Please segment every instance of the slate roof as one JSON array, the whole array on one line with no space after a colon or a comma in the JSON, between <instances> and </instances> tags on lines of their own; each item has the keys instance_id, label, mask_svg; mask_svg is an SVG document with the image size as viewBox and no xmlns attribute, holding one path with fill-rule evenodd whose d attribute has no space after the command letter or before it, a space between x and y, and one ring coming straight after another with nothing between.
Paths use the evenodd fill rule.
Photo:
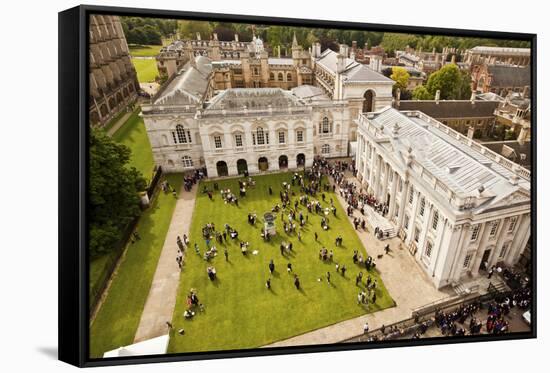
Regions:
<instances>
[{"instance_id":1,"label":"slate roof","mask_svg":"<svg viewBox=\"0 0 550 373\"><path fill-rule=\"evenodd\" d=\"M484 195L501 198L510 195L521 187L530 191L530 183L522 180L519 185L514 185L508 181L515 173L461 142L453 134L448 134L432 125L423 118L416 116L410 116L393 108L389 107L381 111L369 114L369 121L377 127L390 139L391 148L389 154L403 163L410 150L415 160L450 189L458 194L477 196L480 185L484 187ZM394 137L394 131L397 126L398 137Z\"/></svg>"},{"instance_id":2,"label":"slate roof","mask_svg":"<svg viewBox=\"0 0 550 373\"><path fill-rule=\"evenodd\" d=\"M195 58L195 67L189 62L177 73L178 75L171 81L167 85L158 96L154 103L161 105L193 105L200 102L208 87L209 75L212 71L212 66L210 58L199 56Z\"/></svg>"},{"instance_id":3,"label":"slate roof","mask_svg":"<svg viewBox=\"0 0 550 373\"><path fill-rule=\"evenodd\" d=\"M375 71L369 67L354 60L346 57L344 61L345 68L342 74L344 77L344 82L378 82L391 84L395 83L392 79L388 78L382 74ZM332 72L336 74L337 68L338 53L327 48L321 55L316 62Z\"/></svg>"},{"instance_id":4,"label":"slate roof","mask_svg":"<svg viewBox=\"0 0 550 373\"><path fill-rule=\"evenodd\" d=\"M491 86L500 87L522 87L531 85L530 68L529 66L523 67L514 66L510 65L488 65L488 73L492 75Z\"/></svg>"},{"instance_id":5,"label":"slate roof","mask_svg":"<svg viewBox=\"0 0 550 373\"><path fill-rule=\"evenodd\" d=\"M248 109L257 110L268 109L270 104L272 108L301 107L305 106L297 97L293 96L289 91L285 91L279 88L234 88L223 91L211 100L205 112L209 110L219 110L224 109L228 110L235 109L242 109L245 105Z\"/></svg>"},{"instance_id":6,"label":"slate roof","mask_svg":"<svg viewBox=\"0 0 550 373\"><path fill-rule=\"evenodd\" d=\"M292 94L301 99L322 100L329 100L329 98L322 89L316 86L308 85L302 85L291 89Z\"/></svg>"},{"instance_id":7,"label":"slate roof","mask_svg":"<svg viewBox=\"0 0 550 373\"><path fill-rule=\"evenodd\" d=\"M418 110L433 118L461 118L490 117L494 116L494 110L498 107L499 103L498 101L481 101L477 100L474 104L469 100L441 100L437 104L435 100L407 100L403 101L400 101L398 109L401 110Z\"/></svg>"}]
</instances>

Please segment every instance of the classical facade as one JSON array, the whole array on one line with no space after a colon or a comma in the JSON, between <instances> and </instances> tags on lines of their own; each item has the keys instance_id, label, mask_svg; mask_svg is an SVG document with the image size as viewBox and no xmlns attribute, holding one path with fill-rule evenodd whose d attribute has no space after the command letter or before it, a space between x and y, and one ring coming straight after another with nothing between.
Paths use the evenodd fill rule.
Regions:
<instances>
[{"instance_id":1,"label":"classical facade","mask_svg":"<svg viewBox=\"0 0 550 373\"><path fill-rule=\"evenodd\" d=\"M91 15L90 20L89 45L90 72L89 76L90 86L89 105L90 109L90 125L103 125L117 114L136 98L139 91L139 85L136 72L130 58L126 39L118 16L96 15Z\"/></svg>"},{"instance_id":2,"label":"classical facade","mask_svg":"<svg viewBox=\"0 0 550 373\"><path fill-rule=\"evenodd\" d=\"M388 218L395 227L406 247L438 288L459 283L500 262L511 265L517 262L529 241L531 220L530 209L530 172L437 121L418 111L399 111L393 108L387 108L382 111L360 115L358 121L358 150L356 161L358 176L364 186L380 200L389 203Z\"/></svg>"},{"instance_id":3,"label":"classical facade","mask_svg":"<svg viewBox=\"0 0 550 373\"><path fill-rule=\"evenodd\" d=\"M304 51L294 38L292 45L292 58L269 58L259 39L255 39L255 49L239 60L213 60L208 57L189 53L188 58L169 79L149 103L142 105L142 112L156 163L168 172L180 172L206 166L209 176L231 176L247 171L252 173L311 165L315 154L329 158L349 156L350 142L357 141L357 126L354 120L361 112L377 110L391 104L392 80L347 56L349 51L336 52L328 50L321 53L319 44L314 45L314 52Z\"/></svg>"}]
</instances>

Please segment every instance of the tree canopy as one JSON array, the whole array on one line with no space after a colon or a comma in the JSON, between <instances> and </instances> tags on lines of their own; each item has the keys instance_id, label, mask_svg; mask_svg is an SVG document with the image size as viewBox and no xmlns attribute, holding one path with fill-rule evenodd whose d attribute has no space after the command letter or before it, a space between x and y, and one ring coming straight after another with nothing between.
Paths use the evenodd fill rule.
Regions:
<instances>
[{"instance_id":1,"label":"tree canopy","mask_svg":"<svg viewBox=\"0 0 550 373\"><path fill-rule=\"evenodd\" d=\"M408 83L410 76L406 69L403 67L395 66L393 67L392 68L392 72L390 76L390 78L396 82L394 85L394 89L395 89L399 88L401 91L405 91L407 89Z\"/></svg>"},{"instance_id":2,"label":"tree canopy","mask_svg":"<svg viewBox=\"0 0 550 373\"><path fill-rule=\"evenodd\" d=\"M154 18L134 17L121 17L121 22L128 44L151 45L162 45L162 38L171 35L176 32L177 21L173 20L158 19Z\"/></svg>"},{"instance_id":3,"label":"tree canopy","mask_svg":"<svg viewBox=\"0 0 550 373\"><path fill-rule=\"evenodd\" d=\"M93 256L113 250L121 238L125 227L136 217L140 214L139 200L140 202L139 192L145 190L146 182L140 172L133 167L129 169L127 165L130 159L130 149L123 145L117 143L108 136L103 130L92 128L90 134L90 185L89 189L90 213L90 254Z\"/></svg>"},{"instance_id":4,"label":"tree canopy","mask_svg":"<svg viewBox=\"0 0 550 373\"><path fill-rule=\"evenodd\" d=\"M431 74L427 81L426 88L430 95L435 96L436 91L440 89L440 99L468 99L471 93L470 84L470 79L468 75L461 72L456 64L447 64L437 71Z\"/></svg>"},{"instance_id":5,"label":"tree canopy","mask_svg":"<svg viewBox=\"0 0 550 373\"><path fill-rule=\"evenodd\" d=\"M412 93L412 98L415 100L431 100L434 98L426 88L425 86L421 85L415 88Z\"/></svg>"}]
</instances>

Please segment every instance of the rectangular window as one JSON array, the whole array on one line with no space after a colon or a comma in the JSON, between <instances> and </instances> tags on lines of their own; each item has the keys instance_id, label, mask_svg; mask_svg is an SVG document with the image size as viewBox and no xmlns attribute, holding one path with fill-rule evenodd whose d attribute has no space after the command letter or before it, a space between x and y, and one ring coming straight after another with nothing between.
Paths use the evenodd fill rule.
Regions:
<instances>
[{"instance_id":1,"label":"rectangular window","mask_svg":"<svg viewBox=\"0 0 550 373\"><path fill-rule=\"evenodd\" d=\"M426 205L425 198L422 198L420 204L420 216L424 216L425 208L425 203Z\"/></svg>"},{"instance_id":2,"label":"rectangular window","mask_svg":"<svg viewBox=\"0 0 550 373\"><path fill-rule=\"evenodd\" d=\"M397 203L395 206L395 217L398 217L399 215L399 206Z\"/></svg>"},{"instance_id":3,"label":"rectangular window","mask_svg":"<svg viewBox=\"0 0 550 373\"><path fill-rule=\"evenodd\" d=\"M475 224L471 229L472 233L471 234L471 241L476 241L479 235L480 229L480 224Z\"/></svg>"},{"instance_id":4,"label":"rectangular window","mask_svg":"<svg viewBox=\"0 0 550 373\"><path fill-rule=\"evenodd\" d=\"M303 131L299 130L298 132L297 130L297 142L301 142L305 141L303 139Z\"/></svg>"},{"instance_id":5,"label":"rectangular window","mask_svg":"<svg viewBox=\"0 0 550 373\"><path fill-rule=\"evenodd\" d=\"M437 230L439 218L439 214L437 210L435 210L433 215L432 226L433 230Z\"/></svg>"},{"instance_id":6,"label":"rectangular window","mask_svg":"<svg viewBox=\"0 0 550 373\"><path fill-rule=\"evenodd\" d=\"M433 245L429 240L426 244L425 255L426 257L430 258L432 253Z\"/></svg>"},{"instance_id":7,"label":"rectangular window","mask_svg":"<svg viewBox=\"0 0 550 373\"><path fill-rule=\"evenodd\" d=\"M413 203L414 195L414 189L411 187L409 195L409 204L412 204Z\"/></svg>"},{"instance_id":8,"label":"rectangular window","mask_svg":"<svg viewBox=\"0 0 550 373\"><path fill-rule=\"evenodd\" d=\"M240 134L236 134L235 137L235 143L236 147L242 147L243 145L242 139L242 135Z\"/></svg>"},{"instance_id":9,"label":"rectangular window","mask_svg":"<svg viewBox=\"0 0 550 373\"><path fill-rule=\"evenodd\" d=\"M516 216L512 217L511 217L509 222L508 229L508 233L512 233L514 230L517 223L518 217Z\"/></svg>"},{"instance_id":10,"label":"rectangular window","mask_svg":"<svg viewBox=\"0 0 550 373\"><path fill-rule=\"evenodd\" d=\"M279 139L279 144L284 144L285 142L285 132L282 131L278 133Z\"/></svg>"},{"instance_id":11,"label":"rectangular window","mask_svg":"<svg viewBox=\"0 0 550 373\"><path fill-rule=\"evenodd\" d=\"M410 216L406 215L404 217L404 228L407 229L408 229L409 223L409 217Z\"/></svg>"},{"instance_id":12,"label":"rectangular window","mask_svg":"<svg viewBox=\"0 0 550 373\"><path fill-rule=\"evenodd\" d=\"M496 234L498 229L499 223L498 221L495 221L491 223L491 227L489 236L492 237L494 237Z\"/></svg>"},{"instance_id":13,"label":"rectangular window","mask_svg":"<svg viewBox=\"0 0 550 373\"><path fill-rule=\"evenodd\" d=\"M470 265L473 254L471 253L469 254L467 254L465 258L463 263L463 267L464 269L468 269Z\"/></svg>"},{"instance_id":14,"label":"rectangular window","mask_svg":"<svg viewBox=\"0 0 550 373\"><path fill-rule=\"evenodd\" d=\"M218 149L222 148L222 146L221 137L219 136L214 136L214 138L215 148Z\"/></svg>"}]
</instances>

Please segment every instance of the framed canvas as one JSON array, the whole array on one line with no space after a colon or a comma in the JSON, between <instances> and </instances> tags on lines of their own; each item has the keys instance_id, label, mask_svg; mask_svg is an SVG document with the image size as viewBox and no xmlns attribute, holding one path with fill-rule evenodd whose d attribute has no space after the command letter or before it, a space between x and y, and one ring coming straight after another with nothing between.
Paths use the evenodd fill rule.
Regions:
<instances>
[{"instance_id":1,"label":"framed canvas","mask_svg":"<svg viewBox=\"0 0 550 373\"><path fill-rule=\"evenodd\" d=\"M80 5L59 14L59 360L82 367L124 364L533 338L536 334L536 34L451 29Z\"/></svg>"}]
</instances>

